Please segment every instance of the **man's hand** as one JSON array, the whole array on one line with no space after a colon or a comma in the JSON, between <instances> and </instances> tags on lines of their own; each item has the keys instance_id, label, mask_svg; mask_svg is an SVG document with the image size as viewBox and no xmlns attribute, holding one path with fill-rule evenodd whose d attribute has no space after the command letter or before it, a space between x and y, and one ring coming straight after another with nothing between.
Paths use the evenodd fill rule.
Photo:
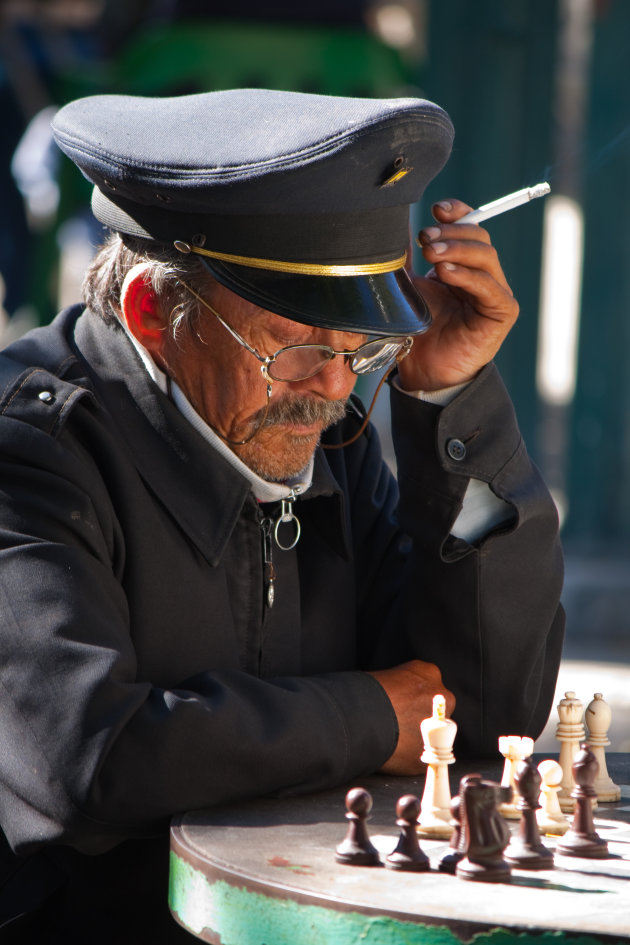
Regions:
<instances>
[{"instance_id":1,"label":"man's hand","mask_svg":"<svg viewBox=\"0 0 630 945\"><path fill-rule=\"evenodd\" d=\"M518 316L519 307L513 296L487 232L477 225L455 223L472 208L458 200L450 200L433 205L433 215L439 224L422 229L418 237L424 257L434 268L423 278L412 276L413 281L427 301L433 317L433 324L427 333L416 338L411 353L399 364L400 385L407 390L437 390L472 380L485 364L493 359Z\"/></svg>"},{"instance_id":2,"label":"man's hand","mask_svg":"<svg viewBox=\"0 0 630 945\"><path fill-rule=\"evenodd\" d=\"M454 708L455 699L452 693L444 687L439 668L432 664L418 660L414 660L389 669L370 673L382 686L391 702L398 720L399 732L398 744L393 754L381 769L382 773L393 775L411 775L420 773L423 769L420 761L423 745L419 727L421 721L432 715L434 695L443 694L446 700L446 714L450 715Z\"/></svg>"}]
</instances>

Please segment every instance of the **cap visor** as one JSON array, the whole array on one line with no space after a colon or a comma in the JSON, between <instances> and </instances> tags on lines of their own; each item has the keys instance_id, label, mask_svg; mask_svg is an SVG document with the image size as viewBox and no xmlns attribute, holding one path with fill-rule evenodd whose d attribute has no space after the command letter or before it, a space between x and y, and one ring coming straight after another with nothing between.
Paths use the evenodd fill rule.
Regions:
<instances>
[{"instance_id":1,"label":"cap visor","mask_svg":"<svg viewBox=\"0 0 630 945\"><path fill-rule=\"evenodd\" d=\"M243 298L267 310L303 324L334 330L381 336L420 334L428 329L432 320L428 307L404 269L382 274L355 276L308 276L264 270L224 263L204 256L202 260L212 275L224 286Z\"/></svg>"}]
</instances>

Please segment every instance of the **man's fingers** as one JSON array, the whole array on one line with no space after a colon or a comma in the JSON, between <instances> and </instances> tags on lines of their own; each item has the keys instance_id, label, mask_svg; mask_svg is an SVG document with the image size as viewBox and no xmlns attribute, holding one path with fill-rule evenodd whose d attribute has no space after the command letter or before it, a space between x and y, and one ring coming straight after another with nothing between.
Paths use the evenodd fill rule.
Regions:
<instances>
[{"instance_id":1,"label":"man's fingers","mask_svg":"<svg viewBox=\"0 0 630 945\"><path fill-rule=\"evenodd\" d=\"M453 223L458 219L462 217L473 209L469 205L458 199L449 199L438 202L432 206L432 215L438 222Z\"/></svg>"},{"instance_id":2,"label":"man's fingers","mask_svg":"<svg viewBox=\"0 0 630 945\"><path fill-rule=\"evenodd\" d=\"M422 248L423 256L427 262L436 268L436 272L442 277L442 272L447 273L454 267L462 267L472 273L481 272L489 274L501 288L511 295L512 293L504 273L495 247L491 244L476 240L448 239L444 237L423 244Z\"/></svg>"},{"instance_id":3,"label":"man's fingers","mask_svg":"<svg viewBox=\"0 0 630 945\"><path fill-rule=\"evenodd\" d=\"M392 704L398 721L399 735L397 746L393 754L381 770L385 773L394 774L415 774L421 769L420 756L422 752L422 739L420 733L420 721L432 715L434 697L439 694L444 696L446 705L446 713L450 714L455 706L455 696L444 686L439 668L433 664L417 660L413 660L390 669L371 673L384 688Z\"/></svg>"},{"instance_id":4,"label":"man's fingers","mask_svg":"<svg viewBox=\"0 0 630 945\"><path fill-rule=\"evenodd\" d=\"M491 245L491 237L487 230L478 225L466 224L459 225L455 224L442 224L439 226L427 226L420 230L417 237L417 244L422 247L440 240L455 240L459 239L468 242L477 242Z\"/></svg>"},{"instance_id":5,"label":"man's fingers","mask_svg":"<svg viewBox=\"0 0 630 945\"><path fill-rule=\"evenodd\" d=\"M469 303L474 309L476 315L510 326L514 324L519 314L519 306L508 285L502 285L491 275L481 270L472 270L467 267L444 263L435 265L436 273L442 283L454 289L460 289L465 292Z\"/></svg>"}]
</instances>

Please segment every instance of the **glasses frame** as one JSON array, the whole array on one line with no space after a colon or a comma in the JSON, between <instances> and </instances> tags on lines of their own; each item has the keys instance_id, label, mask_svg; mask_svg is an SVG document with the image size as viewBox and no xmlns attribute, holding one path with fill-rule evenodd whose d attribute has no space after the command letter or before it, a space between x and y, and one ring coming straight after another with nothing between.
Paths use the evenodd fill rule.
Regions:
<instances>
[{"instance_id":1,"label":"glasses frame","mask_svg":"<svg viewBox=\"0 0 630 945\"><path fill-rule=\"evenodd\" d=\"M200 296L187 284L182 283L217 319L239 344L252 354L261 364L261 372L268 384L277 381L284 383L298 382L314 376L322 370L337 356L343 356L354 375L359 376L375 372L390 365L379 365L369 370L363 371L355 371L350 360L357 355L362 349L379 341L383 344L391 343L401 346L391 359L392 363L401 361L409 352L413 344L413 338L408 336L401 340L401 336L391 336L375 337L352 350L336 350L328 345L307 343L303 344L288 345L279 349L272 355L264 356L244 339L207 301ZM283 352L302 349L315 348L331 353L329 359L320 367L309 373L292 378L275 377L269 370Z\"/></svg>"},{"instance_id":2,"label":"glasses frame","mask_svg":"<svg viewBox=\"0 0 630 945\"><path fill-rule=\"evenodd\" d=\"M270 356L263 356L252 346L202 297L183 280L178 281L206 308L210 311L239 344L256 357L261 364L261 372L266 382L266 403L263 415L250 435L239 441L234 441L210 425L214 432L230 445L241 446L251 441L263 427L268 414L274 380L286 383L296 382L316 375L337 355L344 356L352 372L357 376L364 374L373 373L382 368L387 368L376 389L370 406L358 431L349 439L339 444L325 444L323 448L332 450L341 449L353 443L361 436L369 421L379 393L385 381L396 365L409 354L414 340L412 336L405 337L400 350L396 354L391 365L381 365L370 371L358 372L353 370L350 359L368 345L380 340L384 343L393 342L399 345L401 336L391 336L375 337L351 351L337 351L329 346L306 344L285 346ZM306 347L322 348L331 352L331 358L316 371L291 381L284 381L269 374L269 367L283 351Z\"/></svg>"}]
</instances>

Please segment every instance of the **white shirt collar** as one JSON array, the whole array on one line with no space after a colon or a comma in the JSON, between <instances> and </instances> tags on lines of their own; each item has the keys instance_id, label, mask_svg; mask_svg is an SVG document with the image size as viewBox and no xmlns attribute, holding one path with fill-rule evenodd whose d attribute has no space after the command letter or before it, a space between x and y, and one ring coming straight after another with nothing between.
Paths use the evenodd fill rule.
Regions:
<instances>
[{"instance_id":1,"label":"white shirt collar","mask_svg":"<svg viewBox=\"0 0 630 945\"><path fill-rule=\"evenodd\" d=\"M278 501L292 494L304 494L311 485L314 465L313 456L306 468L299 474L283 483L270 482L263 479L242 462L221 438L215 433L195 410L176 383L171 380L170 387L171 398L180 412L205 440L248 481L257 500L261 502ZM137 351L149 375L163 393L168 394L169 386L167 375L158 368L148 352L132 334L123 322L124 328Z\"/></svg>"}]
</instances>

